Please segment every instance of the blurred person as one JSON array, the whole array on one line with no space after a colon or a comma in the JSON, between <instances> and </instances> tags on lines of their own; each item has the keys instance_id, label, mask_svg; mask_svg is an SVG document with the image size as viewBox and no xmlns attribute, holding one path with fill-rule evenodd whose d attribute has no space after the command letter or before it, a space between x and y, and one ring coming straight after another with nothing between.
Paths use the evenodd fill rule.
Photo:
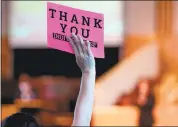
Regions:
<instances>
[{"instance_id":1,"label":"blurred person","mask_svg":"<svg viewBox=\"0 0 178 127\"><path fill-rule=\"evenodd\" d=\"M116 105L125 106L132 105L132 100L131 96L133 95L128 94L124 94L120 97L119 98L119 99L116 103Z\"/></svg>"},{"instance_id":2,"label":"blurred person","mask_svg":"<svg viewBox=\"0 0 178 127\"><path fill-rule=\"evenodd\" d=\"M77 92L75 91L80 91L78 89L74 88L74 89L71 94L73 94L71 96L73 97L70 99L69 106L69 110L70 112L74 112L76 103L77 101Z\"/></svg>"},{"instance_id":3,"label":"blurred person","mask_svg":"<svg viewBox=\"0 0 178 127\"><path fill-rule=\"evenodd\" d=\"M33 91L32 87L29 82L25 81L21 82L19 84L20 95L20 99L23 101L31 101L31 100L36 98L35 92Z\"/></svg>"},{"instance_id":4,"label":"blurred person","mask_svg":"<svg viewBox=\"0 0 178 127\"><path fill-rule=\"evenodd\" d=\"M37 98L37 94L36 93L32 87L32 86L29 81L21 80L21 81L18 86L19 90L16 95L16 99L21 101L20 102L20 103L23 102L27 103L26 102L32 103L33 100ZM24 113L27 113L35 117L37 116L40 111L40 109L38 108L32 107L28 106L30 107L21 107L20 111Z\"/></svg>"},{"instance_id":5,"label":"blurred person","mask_svg":"<svg viewBox=\"0 0 178 127\"><path fill-rule=\"evenodd\" d=\"M153 92L153 87L150 86L150 82L148 80L144 80L140 82L138 88L138 98L137 102L139 106L140 110L139 126L141 127L146 126L153 126L154 122L153 111L155 103L155 97Z\"/></svg>"},{"instance_id":6,"label":"blurred person","mask_svg":"<svg viewBox=\"0 0 178 127\"><path fill-rule=\"evenodd\" d=\"M30 80L30 76L26 73L21 73L23 74L20 74L19 78L19 82L28 81Z\"/></svg>"},{"instance_id":7,"label":"blurred person","mask_svg":"<svg viewBox=\"0 0 178 127\"><path fill-rule=\"evenodd\" d=\"M95 69L95 60L90 48L90 44L88 40L87 42L87 46L86 47L85 43L81 37L82 36L78 36L72 33L72 36L67 38L72 47L74 51L76 59L76 62L79 67L80 68L82 73L80 89L76 104L74 113L74 117L73 121L72 126L90 126L90 124L92 113L93 106L94 100L95 77L96 74ZM16 114L11 116L5 120L5 123L3 123L3 127L35 127L39 127L39 126L31 116L27 115L23 116L25 115L22 113L18 113ZM30 126L30 123L34 123L33 126L32 125ZM24 125L25 123L26 125L26 126Z\"/></svg>"},{"instance_id":8,"label":"blurred person","mask_svg":"<svg viewBox=\"0 0 178 127\"><path fill-rule=\"evenodd\" d=\"M33 88L31 83L30 82L30 78L28 74L24 73L22 73L19 78L19 82L18 86L19 90L16 95L17 98L22 100L23 101L31 101L33 99L37 98L37 94L35 90Z\"/></svg>"}]
</instances>

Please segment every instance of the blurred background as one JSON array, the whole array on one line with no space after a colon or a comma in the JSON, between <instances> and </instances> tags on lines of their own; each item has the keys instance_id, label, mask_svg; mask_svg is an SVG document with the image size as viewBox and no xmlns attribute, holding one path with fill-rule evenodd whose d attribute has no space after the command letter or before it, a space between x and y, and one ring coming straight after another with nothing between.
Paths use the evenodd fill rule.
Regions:
<instances>
[{"instance_id":1,"label":"blurred background","mask_svg":"<svg viewBox=\"0 0 178 127\"><path fill-rule=\"evenodd\" d=\"M104 30L105 59L96 59L96 77L95 102L93 110L93 115L91 123L92 126L129 126L174 125L178 125L178 92L178 1L49 1L77 8L104 14L105 18L105 32ZM75 105L79 90L81 73L75 61L75 57L71 54L52 49L47 48L46 26L47 22L46 13L46 7L47 1L1 1L2 34L1 57L2 57L1 74L1 94L2 112L1 121L13 113L21 111L31 113L42 125L55 126L67 126L71 125Z\"/></svg>"}]
</instances>

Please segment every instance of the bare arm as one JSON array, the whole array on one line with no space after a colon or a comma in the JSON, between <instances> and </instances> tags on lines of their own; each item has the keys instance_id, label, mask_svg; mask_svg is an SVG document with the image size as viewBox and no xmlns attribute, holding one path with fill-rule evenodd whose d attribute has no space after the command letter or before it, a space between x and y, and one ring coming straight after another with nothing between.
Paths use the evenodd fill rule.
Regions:
<instances>
[{"instance_id":1,"label":"bare arm","mask_svg":"<svg viewBox=\"0 0 178 127\"><path fill-rule=\"evenodd\" d=\"M91 117L92 115L92 111L94 99L95 78L95 61L92 53L90 49L90 45L88 41L87 46L84 43L83 39L79 36L72 34L72 38L69 38L69 40L75 53L76 59L76 61L82 72L82 75L80 89L76 105L74 113L74 117L72 126L90 126Z\"/></svg>"},{"instance_id":2,"label":"bare arm","mask_svg":"<svg viewBox=\"0 0 178 127\"><path fill-rule=\"evenodd\" d=\"M87 72L89 73L84 73L82 74L82 78L81 83L80 90L77 101L74 114L73 126L90 126L90 123L92 114L92 110L94 98L94 92L95 76L95 72Z\"/></svg>"}]
</instances>

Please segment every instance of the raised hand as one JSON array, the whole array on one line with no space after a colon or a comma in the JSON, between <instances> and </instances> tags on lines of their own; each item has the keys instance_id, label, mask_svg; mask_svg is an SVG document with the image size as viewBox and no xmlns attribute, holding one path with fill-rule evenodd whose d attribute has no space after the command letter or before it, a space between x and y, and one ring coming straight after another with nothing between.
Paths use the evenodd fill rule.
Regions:
<instances>
[{"instance_id":1,"label":"raised hand","mask_svg":"<svg viewBox=\"0 0 178 127\"><path fill-rule=\"evenodd\" d=\"M72 126L90 126L90 124L92 113L92 109L94 101L94 97L95 81L95 74L96 76L95 67L95 61L93 55L91 51L89 42L87 40L87 44L86 46L81 36L78 36L74 34L73 33L71 37L68 37L68 39L74 51L76 57L76 61L78 65L82 72L82 75L80 89L76 104L74 113L74 117L73 121Z\"/></svg>"},{"instance_id":2,"label":"raised hand","mask_svg":"<svg viewBox=\"0 0 178 127\"><path fill-rule=\"evenodd\" d=\"M88 40L87 42L87 46L86 44L83 40L81 36L80 35L76 35L72 33L71 37L68 37L68 39L74 51L76 57L76 61L78 65L82 72L82 73L92 71L96 70L95 69L95 62L94 57L92 53L90 48L90 44Z\"/></svg>"}]
</instances>

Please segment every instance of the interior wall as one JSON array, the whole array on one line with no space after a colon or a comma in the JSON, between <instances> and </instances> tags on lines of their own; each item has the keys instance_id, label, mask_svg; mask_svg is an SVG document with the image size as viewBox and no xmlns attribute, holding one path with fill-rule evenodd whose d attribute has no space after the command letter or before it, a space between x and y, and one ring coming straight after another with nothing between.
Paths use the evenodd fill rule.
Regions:
<instances>
[{"instance_id":1,"label":"interior wall","mask_svg":"<svg viewBox=\"0 0 178 127\"><path fill-rule=\"evenodd\" d=\"M124 55L125 57L128 56L134 52L141 47L149 42L153 41L155 38L155 1L126 1L125 4L125 30L124 51Z\"/></svg>"},{"instance_id":2,"label":"interior wall","mask_svg":"<svg viewBox=\"0 0 178 127\"><path fill-rule=\"evenodd\" d=\"M155 29L155 1L126 1L125 4L125 28L126 36L129 35L152 35L154 33Z\"/></svg>"},{"instance_id":3,"label":"interior wall","mask_svg":"<svg viewBox=\"0 0 178 127\"><path fill-rule=\"evenodd\" d=\"M178 34L178 1L173 1L173 9L174 7L173 14L173 25L174 33Z\"/></svg>"}]
</instances>

